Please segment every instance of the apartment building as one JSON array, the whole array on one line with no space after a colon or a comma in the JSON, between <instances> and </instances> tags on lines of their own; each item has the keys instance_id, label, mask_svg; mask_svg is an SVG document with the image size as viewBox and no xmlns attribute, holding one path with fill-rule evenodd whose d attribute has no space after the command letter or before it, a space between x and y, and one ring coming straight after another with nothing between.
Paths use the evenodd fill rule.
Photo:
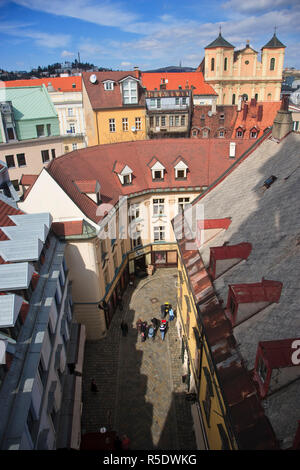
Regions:
<instances>
[{"instance_id":1,"label":"apartment building","mask_svg":"<svg viewBox=\"0 0 300 470\"><path fill-rule=\"evenodd\" d=\"M81 436L82 377L85 337L85 328L73 320L73 308L68 269L65 259L65 244L56 237L52 230L52 216L48 213L26 214L0 196L0 349L1 353L0 374L0 449L5 450L34 450L79 449Z\"/></svg>"},{"instance_id":2,"label":"apartment building","mask_svg":"<svg viewBox=\"0 0 300 470\"><path fill-rule=\"evenodd\" d=\"M9 88L5 87L0 88L0 159L4 161L7 165L11 180L17 189L20 180L23 174L38 174L44 166L50 161L63 153L64 139L60 134L59 122L57 114L47 91L44 85L39 87L13 87Z\"/></svg>"},{"instance_id":3,"label":"apartment building","mask_svg":"<svg viewBox=\"0 0 300 470\"><path fill-rule=\"evenodd\" d=\"M81 76L72 76L70 77L52 77L41 79L13 80L5 82L5 87L20 87L45 86L48 92L57 114L59 122L60 135L64 137L63 153L86 147L86 135L84 113L83 109L82 88L82 80Z\"/></svg>"},{"instance_id":4,"label":"apartment building","mask_svg":"<svg viewBox=\"0 0 300 470\"><path fill-rule=\"evenodd\" d=\"M144 90L141 84L140 75L138 70L134 71L120 72L115 71L107 72L89 72L83 73L83 101L87 133L87 141L89 146L122 142L142 140L146 138L146 124L145 120L146 112Z\"/></svg>"}]
</instances>

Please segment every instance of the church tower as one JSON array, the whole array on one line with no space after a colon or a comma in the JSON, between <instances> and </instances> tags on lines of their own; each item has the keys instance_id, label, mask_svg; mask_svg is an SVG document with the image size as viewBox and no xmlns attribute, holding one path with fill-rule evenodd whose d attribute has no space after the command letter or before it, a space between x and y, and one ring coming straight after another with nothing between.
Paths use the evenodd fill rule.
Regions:
<instances>
[{"instance_id":1,"label":"church tower","mask_svg":"<svg viewBox=\"0 0 300 470\"><path fill-rule=\"evenodd\" d=\"M264 101L279 101L280 99L281 85L283 69L285 49L286 46L278 39L275 31L274 34L270 41L261 49L262 74L262 78L266 83L264 93Z\"/></svg>"}]
</instances>

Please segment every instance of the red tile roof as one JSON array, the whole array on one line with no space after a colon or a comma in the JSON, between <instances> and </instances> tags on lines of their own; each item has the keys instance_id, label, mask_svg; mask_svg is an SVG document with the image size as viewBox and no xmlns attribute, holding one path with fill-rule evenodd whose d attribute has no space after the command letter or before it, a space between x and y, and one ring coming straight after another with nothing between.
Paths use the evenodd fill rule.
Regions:
<instances>
[{"instance_id":1,"label":"red tile roof","mask_svg":"<svg viewBox=\"0 0 300 470\"><path fill-rule=\"evenodd\" d=\"M64 77L44 78L16 80L8 81L4 82L6 87L13 87L40 86L43 84L47 87L50 82L56 91L71 92L82 91L82 80L81 76L72 76L70 77ZM73 84L76 84L74 89Z\"/></svg>"},{"instance_id":2,"label":"red tile roof","mask_svg":"<svg viewBox=\"0 0 300 470\"><path fill-rule=\"evenodd\" d=\"M80 235L82 234L83 226L83 220L78 220L80 221L70 221L56 222L52 223L52 228L54 232L57 236L63 236Z\"/></svg>"},{"instance_id":3,"label":"red tile roof","mask_svg":"<svg viewBox=\"0 0 300 470\"><path fill-rule=\"evenodd\" d=\"M216 113L211 115L207 114L211 111L211 106L207 105L199 105L194 107L191 126L191 137L195 138L193 135L193 130L198 130L198 138L202 138L202 131L204 128L209 130L209 137L212 138L218 137L218 131L222 129L225 131L225 137L230 138L232 135L236 126L235 125L236 120L238 116L237 110L237 106L233 105L225 106L216 106ZM224 114L224 118L220 117Z\"/></svg>"},{"instance_id":4,"label":"red tile roof","mask_svg":"<svg viewBox=\"0 0 300 470\"><path fill-rule=\"evenodd\" d=\"M105 71L106 72L87 72L83 73L82 77L91 105L93 109L109 109L125 107L145 107L145 101L144 92L141 86L138 87L138 103L135 105L122 105L121 85L119 81L129 76L137 79L135 71L113 71L109 72ZM114 82L114 86L113 90L105 90L103 82L105 80L110 80ZM95 75L97 78L97 82L93 84L89 80L91 75Z\"/></svg>"},{"instance_id":5,"label":"red tile roof","mask_svg":"<svg viewBox=\"0 0 300 470\"><path fill-rule=\"evenodd\" d=\"M99 216L95 215L98 208L97 204L84 194L80 192L74 183L78 179L83 180L97 179L101 186L101 198L102 202L114 205L121 195L128 195L146 190L155 190L159 188L175 188L206 187L213 183L222 173L232 165L232 161L229 157L229 149L230 141L226 139L203 140L183 139L162 139L120 143L95 146L75 151L57 158L48 165L47 170L72 199L85 215L95 222L99 222ZM122 161L132 169L132 183L123 187L117 175L113 170L115 163L122 155ZM179 181L175 179L174 162L179 155L183 157L188 166L187 179ZM154 158L160 161L165 168L164 181L153 181L149 162ZM243 140L236 143L236 158L242 155L250 146L250 142Z\"/></svg>"},{"instance_id":6,"label":"red tile roof","mask_svg":"<svg viewBox=\"0 0 300 470\"><path fill-rule=\"evenodd\" d=\"M25 186L29 186L33 185L38 177L38 175L22 175L20 182L20 184Z\"/></svg>"},{"instance_id":7,"label":"red tile roof","mask_svg":"<svg viewBox=\"0 0 300 470\"><path fill-rule=\"evenodd\" d=\"M249 138L250 131L255 127L258 129L258 138L262 135L265 129L272 126L277 113L281 106L281 102L259 102L252 106L251 103L244 103L243 108L238 114L234 127L234 134L238 128L242 128L244 131L244 137Z\"/></svg>"},{"instance_id":8,"label":"red tile roof","mask_svg":"<svg viewBox=\"0 0 300 470\"><path fill-rule=\"evenodd\" d=\"M80 191L80 192L85 193L95 193L96 191L98 181L94 179L91 180L75 180L74 182Z\"/></svg>"},{"instance_id":9,"label":"red tile roof","mask_svg":"<svg viewBox=\"0 0 300 470\"><path fill-rule=\"evenodd\" d=\"M180 85L184 90L188 85L188 88L195 87L193 91L193 95L218 95L211 86L205 82L202 72L183 72L179 73L171 72L156 72L152 73L148 72L142 72L141 77L143 86L147 88L147 90L154 90L156 87L159 91L162 79L168 80L168 83L165 83L167 90L176 90Z\"/></svg>"}]
</instances>

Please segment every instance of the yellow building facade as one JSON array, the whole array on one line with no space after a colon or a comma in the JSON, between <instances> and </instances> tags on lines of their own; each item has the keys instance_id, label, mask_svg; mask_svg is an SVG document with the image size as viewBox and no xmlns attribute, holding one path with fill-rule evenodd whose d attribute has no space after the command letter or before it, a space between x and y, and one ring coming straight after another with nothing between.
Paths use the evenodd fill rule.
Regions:
<instances>
[{"instance_id":1,"label":"yellow building facade","mask_svg":"<svg viewBox=\"0 0 300 470\"><path fill-rule=\"evenodd\" d=\"M254 98L258 101L280 101L280 97L285 51L285 47L278 39L275 34L271 40L261 49L261 56L259 59L259 53L252 48L247 41L246 48L236 51L234 50L234 46L225 40L220 33L218 38L205 48L204 73L205 81L211 85L218 95L217 104L222 105L238 104L239 97L243 97L244 100L249 101Z\"/></svg>"},{"instance_id":2,"label":"yellow building facade","mask_svg":"<svg viewBox=\"0 0 300 470\"><path fill-rule=\"evenodd\" d=\"M122 108L120 109L112 109L97 111L95 113L97 134L92 141L91 145L108 144L131 141L142 140L146 139L146 110L142 108Z\"/></svg>"},{"instance_id":3,"label":"yellow building facade","mask_svg":"<svg viewBox=\"0 0 300 470\"><path fill-rule=\"evenodd\" d=\"M188 275L179 249L178 251L178 267L177 316L179 323L179 331L182 341L182 355L183 367L186 372L189 389L196 394L197 398L196 406L200 407L198 414L200 421L194 420L194 425L196 437L200 435L197 440L201 444L197 447L201 450L234 450L238 448L235 440L228 425L224 401L212 361L210 350L198 312L193 293L191 289Z\"/></svg>"}]
</instances>

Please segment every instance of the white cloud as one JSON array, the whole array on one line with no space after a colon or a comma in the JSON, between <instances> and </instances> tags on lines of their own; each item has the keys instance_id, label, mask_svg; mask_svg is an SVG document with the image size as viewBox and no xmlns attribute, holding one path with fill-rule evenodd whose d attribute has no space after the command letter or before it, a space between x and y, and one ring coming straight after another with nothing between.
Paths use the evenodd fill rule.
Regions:
<instances>
[{"instance_id":1,"label":"white cloud","mask_svg":"<svg viewBox=\"0 0 300 470\"><path fill-rule=\"evenodd\" d=\"M129 23L137 20L137 14L129 12L127 6L120 3L112 4L110 1L106 0L100 3L94 0L64 0L63 2L60 0L52 0L48 2L44 0L13 0L17 4L27 8L44 12L59 16L65 16L82 20L105 26L121 27Z\"/></svg>"},{"instance_id":2,"label":"white cloud","mask_svg":"<svg viewBox=\"0 0 300 470\"><path fill-rule=\"evenodd\" d=\"M61 57L65 58L66 57L74 57L75 55L75 53L73 52L69 52L71 51L64 50L63 52L62 50Z\"/></svg>"},{"instance_id":3,"label":"white cloud","mask_svg":"<svg viewBox=\"0 0 300 470\"><path fill-rule=\"evenodd\" d=\"M15 36L21 39L28 38L33 39L36 44L40 46L52 49L62 47L66 45L70 42L71 36L66 34L51 34L46 32L34 30L32 28L34 25L31 23L24 23L4 22L0 22L0 32L6 34L10 36Z\"/></svg>"},{"instance_id":4,"label":"white cloud","mask_svg":"<svg viewBox=\"0 0 300 470\"><path fill-rule=\"evenodd\" d=\"M222 7L226 9L230 9L244 13L255 12L259 12L268 10L272 10L278 7L289 7L298 5L298 0L266 0L246 1L234 0L230 0L222 4Z\"/></svg>"}]
</instances>

